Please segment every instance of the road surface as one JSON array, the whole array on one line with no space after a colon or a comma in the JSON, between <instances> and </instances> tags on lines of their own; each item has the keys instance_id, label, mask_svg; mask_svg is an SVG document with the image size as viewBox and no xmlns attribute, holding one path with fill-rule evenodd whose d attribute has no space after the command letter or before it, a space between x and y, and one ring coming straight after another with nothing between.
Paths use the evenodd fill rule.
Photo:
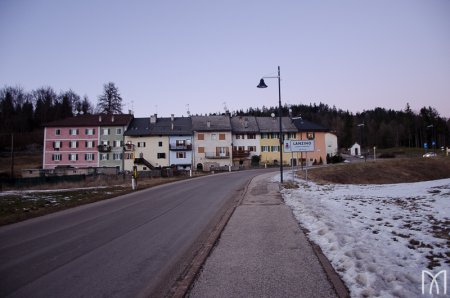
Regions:
<instances>
[{"instance_id":1,"label":"road surface","mask_svg":"<svg viewBox=\"0 0 450 298\"><path fill-rule=\"evenodd\" d=\"M162 296L166 295L225 211L239 199L248 181L263 171L245 171L241 172L218 174L156 187L105 201L90 204L12 225L0 228L0 296L23 297L133 297Z\"/></svg>"}]
</instances>

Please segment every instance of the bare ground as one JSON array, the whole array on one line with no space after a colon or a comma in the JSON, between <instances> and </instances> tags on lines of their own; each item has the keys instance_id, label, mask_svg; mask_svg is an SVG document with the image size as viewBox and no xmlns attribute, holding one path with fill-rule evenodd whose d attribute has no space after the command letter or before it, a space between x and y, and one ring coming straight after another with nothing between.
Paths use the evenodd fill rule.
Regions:
<instances>
[{"instance_id":1,"label":"bare ground","mask_svg":"<svg viewBox=\"0 0 450 298\"><path fill-rule=\"evenodd\" d=\"M380 160L354 163L343 163L308 169L308 178L318 183L355 184L383 184L398 183L415 182L450 178L450 157L438 157L434 158L401 158ZM300 171L296 173L301 177L305 177L304 171Z\"/></svg>"}]
</instances>

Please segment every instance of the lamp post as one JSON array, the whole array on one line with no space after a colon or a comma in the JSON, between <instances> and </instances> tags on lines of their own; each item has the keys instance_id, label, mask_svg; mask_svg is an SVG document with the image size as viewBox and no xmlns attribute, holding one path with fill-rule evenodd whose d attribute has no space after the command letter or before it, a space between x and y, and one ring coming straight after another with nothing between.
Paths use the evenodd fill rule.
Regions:
<instances>
[{"instance_id":1,"label":"lamp post","mask_svg":"<svg viewBox=\"0 0 450 298\"><path fill-rule=\"evenodd\" d=\"M436 152L435 148L436 144L435 138L434 134L435 136L434 129L434 125L432 124L430 125L428 125L427 128L431 128L432 129L431 132L431 140L433 151Z\"/></svg>"},{"instance_id":2,"label":"lamp post","mask_svg":"<svg viewBox=\"0 0 450 298\"><path fill-rule=\"evenodd\" d=\"M280 72L280 66L278 66L278 76L266 77L262 77L259 84L258 84L257 88L267 88L268 86L264 83L264 78L274 78L278 79L279 109L278 107L279 119L279 142L280 162L280 180L282 184L283 182L283 156L282 152L283 148L283 143L282 122L282 116L281 95L281 86L280 79L281 81Z\"/></svg>"}]
</instances>

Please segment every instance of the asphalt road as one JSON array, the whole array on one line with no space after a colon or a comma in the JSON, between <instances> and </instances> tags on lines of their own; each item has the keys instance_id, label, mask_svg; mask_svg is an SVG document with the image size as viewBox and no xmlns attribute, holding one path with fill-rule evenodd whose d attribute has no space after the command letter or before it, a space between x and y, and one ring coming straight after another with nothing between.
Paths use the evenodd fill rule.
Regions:
<instances>
[{"instance_id":1,"label":"asphalt road","mask_svg":"<svg viewBox=\"0 0 450 298\"><path fill-rule=\"evenodd\" d=\"M220 174L164 185L105 201L83 206L0 228L0 296L23 297L133 297L162 296L166 295L225 211L237 201L249 180L264 171L244 171L240 172Z\"/></svg>"}]
</instances>

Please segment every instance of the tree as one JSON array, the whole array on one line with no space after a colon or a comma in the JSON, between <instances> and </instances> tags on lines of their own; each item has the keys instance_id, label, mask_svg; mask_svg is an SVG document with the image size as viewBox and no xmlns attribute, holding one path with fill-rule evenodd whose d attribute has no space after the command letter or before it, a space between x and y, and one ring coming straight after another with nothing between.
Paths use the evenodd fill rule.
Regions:
<instances>
[{"instance_id":1,"label":"tree","mask_svg":"<svg viewBox=\"0 0 450 298\"><path fill-rule=\"evenodd\" d=\"M99 113L116 114L122 114L122 98L119 93L118 89L112 81L104 85L104 93L98 97L97 109Z\"/></svg>"}]
</instances>

